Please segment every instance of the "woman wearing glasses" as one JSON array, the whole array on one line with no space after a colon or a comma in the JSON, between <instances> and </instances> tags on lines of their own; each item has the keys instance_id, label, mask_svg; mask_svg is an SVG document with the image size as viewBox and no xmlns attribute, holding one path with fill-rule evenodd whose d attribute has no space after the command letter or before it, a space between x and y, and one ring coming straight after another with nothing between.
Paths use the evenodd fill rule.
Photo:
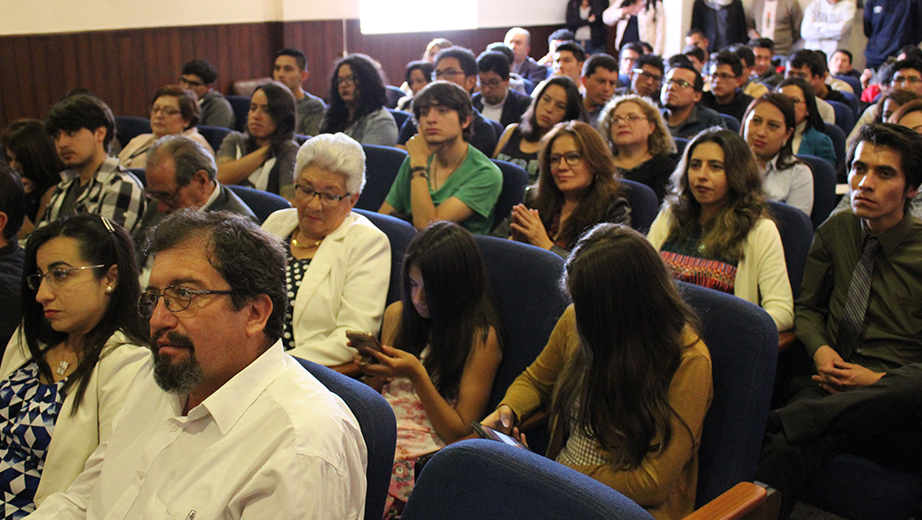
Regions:
<instances>
[{"instance_id":1,"label":"woman wearing glasses","mask_svg":"<svg viewBox=\"0 0 922 520\"><path fill-rule=\"evenodd\" d=\"M138 135L125 146L119 155L119 163L126 168L137 168L142 169L146 167L147 153L152 144L158 139L167 135L181 134L191 138L203 146L214 156L214 151L210 145L198 131L195 127L200 118L200 109L193 93L176 86L166 86L157 90L150 104L150 117L152 133Z\"/></svg>"},{"instance_id":2,"label":"woman wearing glasses","mask_svg":"<svg viewBox=\"0 0 922 520\"><path fill-rule=\"evenodd\" d=\"M22 323L6 348L0 367L0 428L2 432L0 482L5 498L4 518L22 518L52 493L65 490L82 470L88 457L111 434L113 418L130 396L133 381L149 369L150 350L137 346L147 344L147 335L134 308L140 292L133 242L123 227L97 215L83 214L51 222L33 231L26 248L21 297Z\"/></svg>"},{"instance_id":3,"label":"woman wearing glasses","mask_svg":"<svg viewBox=\"0 0 922 520\"><path fill-rule=\"evenodd\" d=\"M656 195L659 203L663 201L670 177L676 166L676 162L669 155L676 153L675 142L669 133L658 109L646 99L635 95L616 97L603 109L598 130L606 139L612 151L615 165L621 173L621 177L642 183L650 187Z\"/></svg>"},{"instance_id":4,"label":"woman wearing glasses","mask_svg":"<svg viewBox=\"0 0 922 520\"><path fill-rule=\"evenodd\" d=\"M361 145L342 133L321 135L308 140L297 153L295 207L274 212L262 227L283 241L288 253L287 283L289 299L283 343L288 353L354 375L358 374L358 367L352 361L353 348L347 347L346 330L355 330L377 334L380 328L389 282L391 262L390 246L387 237L365 217L352 212L364 184L365 157Z\"/></svg>"},{"instance_id":5,"label":"woman wearing glasses","mask_svg":"<svg viewBox=\"0 0 922 520\"><path fill-rule=\"evenodd\" d=\"M583 232L601 222L630 224L630 206L621 194L611 153L597 131L587 124L578 120L556 125L541 141L540 172L537 195L530 207L520 204L513 207L510 225L512 239L549 250L565 258Z\"/></svg>"},{"instance_id":6,"label":"woman wearing glasses","mask_svg":"<svg viewBox=\"0 0 922 520\"><path fill-rule=\"evenodd\" d=\"M321 134L341 132L361 143L388 146L394 146L398 139L398 129L394 119L385 107L387 99L383 81L374 62L365 54L353 54L336 61L331 82L329 97L330 103L321 125Z\"/></svg>"},{"instance_id":7,"label":"woman wearing glasses","mask_svg":"<svg viewBox=\"0 0 922 520\"><path fill-rule=\"evenodd\" d=\"M218 180L224 184L239 184L280 195L291 201L293 197L292 174L298 147L293 140L296 123L296 110L294 97L289 89L282 84L274 81L257 87L251 97L246 133L232 132L225 137L217 153Z\"/></svg>"}]
</instances>

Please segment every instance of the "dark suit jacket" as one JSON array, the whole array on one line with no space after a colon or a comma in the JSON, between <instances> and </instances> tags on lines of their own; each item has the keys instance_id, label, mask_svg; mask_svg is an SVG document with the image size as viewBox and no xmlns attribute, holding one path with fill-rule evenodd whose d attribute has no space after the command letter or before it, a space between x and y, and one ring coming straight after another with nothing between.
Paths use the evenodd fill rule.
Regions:
<instances>
[{"instance_id":1,"label":"dark suit jacket","mask_svg":"<svg viewBox=\"0 0 922 520\"><path fill-rule=\"evenodd\" d=\"M526 112L529 107L532 100L531 97L516 91L509 89L504 103L499 123L504 127L514 123L520 123L522 115ZM477 92L472 98L472 104L476 110L482 111L484 105L481 93Z\"/></svg>"},{"instance_id":2,"label":"dark suit jacket","mask_svg":"<svg viewBox=\"0 0 922 520\"><path fill-rule=\"evenodd\" d=\"M252 210L229 188L215 181L218 185L219 193L211 205L205 207L204 211L226 211L248 217L258 224L259 222ZM145 211L140 223L133 237L137 248L137 257L139 261L139 267L143 269L147 261L147 255L144 250L147 234L166 216L158 211L156 203L149 203Z\"/></svg>"}]
</instances>

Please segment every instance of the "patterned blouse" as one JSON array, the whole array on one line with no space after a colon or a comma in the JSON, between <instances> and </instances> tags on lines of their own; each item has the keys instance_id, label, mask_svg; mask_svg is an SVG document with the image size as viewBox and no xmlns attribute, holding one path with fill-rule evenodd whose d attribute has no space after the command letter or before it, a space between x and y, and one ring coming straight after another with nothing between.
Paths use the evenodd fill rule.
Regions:
<instances>
[{"instance_id":1,"label":"patterned blouse","mask_svg":"<svg viewBox=\"0 0 922 520\"><path fill-rule=\"evenodd\" d=\"M689 238L683 244L670 240L665 242L661 248L660 255L672 272L673 278L685 282L730 294L734 294L735 279L737 268L737 263L731 263L708 257L707 253L703 250L703 246L699 245L700 237L694 236Z\"/></svg>"},{"instance_id":2,"label":"patterned blouse","mask_svg":"<svg viewBox=\"0 0 922 520\"><path fill-rule=\"evenodd\" d=\"M62 389L66 380L48 384L41 383L37 364L30 361L0 383L0 452L2 459L0 470L0 486L4 495L2 519L9 520L23 518L34 510L33 500L41 478L47 452L56 422L66 396Z\"/></svg>"},{"instance_id":3,"label":"patterned blouse","mask_svg":"<svg viewBox=\"0 0 922 520\"><path fill-rule=\"evenodd\" d=\"M286 308L285 321L285 329L282 340L283 344L285 350L290 350L296 347L294 336L293 323L293 318L294 302L299 288L304 276L308 269L311 259L295 259L291 252L291 241L290 237L286 241L286 252L287 262L286 283L288 295L288 304Z\"/></svg>"}]
</instances>

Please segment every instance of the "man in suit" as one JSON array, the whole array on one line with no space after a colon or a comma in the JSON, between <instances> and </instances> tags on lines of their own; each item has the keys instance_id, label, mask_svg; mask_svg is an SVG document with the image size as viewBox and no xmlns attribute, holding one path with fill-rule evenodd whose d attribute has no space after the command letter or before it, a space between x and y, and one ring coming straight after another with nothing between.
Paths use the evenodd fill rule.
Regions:
<instances>
[{"instance_id":1,"label":"man in suit","mask_svg":"<svg viewBox=\"0 0 922 520\"><path fill-rule=\"evenodd\" d=\"M526 95L509 88L510 82L510 62L502 52L490 51L480 55L477 60L480 91L472 96L472 104L485 118L500 122L505 127L510 124L520 122L522 116L528 108L532 99Z\"/></svg>"},{"instance_id":2,"label":"man in suit","mask_svg":"<svg viewBox=\"0 0 922 520\"><path fill-rule=\"evenodd\" d=\"M530 33L522 27L514 27L509 30L505 36L504 43L513 50L515 60L512 66L513 71L537 85L537 84L547 78L548 73L548 69L540 65L533 59L529 56L530 50Z\"/></svg>"},{"instance_id":3,"label":"man in suit","mask_svg":"<svg viewBox=\"0 0 922 520\"><path fill-rule=\"evenodd\" d=\"M200 144L189 138L181 135L170 135L157 140L149 149L146 170L147 186L144 193L151 202L144 213L140 228L135 234L135 242L142 246L149 230L155 226L167 215L184 208L193 208L206 211L227 211L245 216L257 221L253 212L236 194L216 180L216 165L213 157ZM149 269L147 256L139 246L139 258L142 269L142 280L146 280Z\"/></svg>"}]
</instances>

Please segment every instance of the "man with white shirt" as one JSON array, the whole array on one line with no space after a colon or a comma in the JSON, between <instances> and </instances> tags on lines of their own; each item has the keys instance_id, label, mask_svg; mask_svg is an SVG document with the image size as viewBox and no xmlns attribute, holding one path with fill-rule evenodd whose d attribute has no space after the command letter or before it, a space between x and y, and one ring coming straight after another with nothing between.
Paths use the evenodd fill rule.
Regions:
<instances>
[{"instance_id":1,"label":"man with white shirt","mask_svg":"<svg viewBox=\"0 0 922 520\"><path fill-rule=\"evenodd\" d=\"M804 40L804 49L821 50L828 56L832 56L843 42L847 42L856 13L856 3L852 0L815 0L806 8L801 28L801 35Z\"/></svg>"},{"instance_id":2,"label":"man with white shirt","mask_svg":"<svg viewBox=\"0 0 922 520\"><path fill-rule=\"evenodd\" d=\"M249 220L226 213L183 210L170 215L158 226L150 244L156 259L147 289L138 300L138 312L150 319L154 374L140 379L136 396L119 417L111 439L101 445L88 461L85 470L66 492L51 495L30 518L182 518L200 520L238 518L359 519L364 517L367 452L357 421L343 401L310 375L295 359L285 354L279 339L284 329L286 304L285 254L280 243Z\"/></svg>"}]
</instances>

